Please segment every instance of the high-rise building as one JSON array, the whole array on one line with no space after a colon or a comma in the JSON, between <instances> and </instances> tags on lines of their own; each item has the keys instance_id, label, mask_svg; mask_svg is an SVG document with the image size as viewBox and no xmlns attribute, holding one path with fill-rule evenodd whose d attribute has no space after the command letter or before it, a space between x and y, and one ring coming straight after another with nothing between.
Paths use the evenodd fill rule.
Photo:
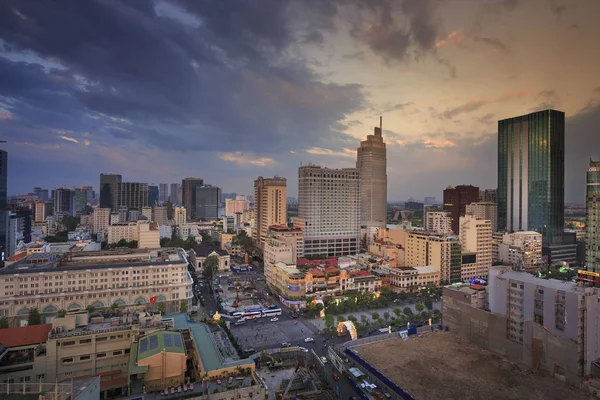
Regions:
<instances>
[{"instance_id":1,"label":"high-rise building","mask_svg":"<svg viewBox=\"0 0 600 400\"><path fill-rule=\"evenodd\" d=\"M467 205L479 201L479 188L471 185L460 185L455 187L449 186L443 191L444 203L444 210L451 213L452 221L452 230L455 234L459 234L460 227L459 220L460 217L465 215Z\"/></svg>"},{"instance_id":2,"label":"high-rise building","mask_svg":"<svg viewBox=\"0 0 600 400\"><path fill-rule=\"evenodd\" d=\"M436 203L436 197L424 197L424 205L435 205Z\"/></svg>"},{"instance_id":3,"label":"high-rise building","mask_svg":"<svg viewBox=\"0 0 600 400\"><path fill-rule=\"evenodd\" d=\"M93 233L96 234L100 232L107 232L110 224L111 208L98 208L100 207L94 209L93 214Z\"/></svg>"},{"instance_id":4,"label":"high-rise building","mask_svg":"<svg viewBox=\"0 0 600 400\"><path fill-rule=\"evenodd\" d=\"M255 229L253 234L253 238L256 244L262 248L266 237L269 226L276 225L287 225L287 216L286 191L287 179L275 176L274 178L263 178L261 175L254 183L254 191Z\"/></svg>"},{"instance_id":5,"label":"high-rise building","mask_svg":"<svg viewBox=\"0 0 600 400\"><path fill-rule=\"evenodd\" d=\"M492 225L490 220L478 218L472 215L460 216L460 239L463 253L476 253L476 259L473 267L468 272L461 268L461 281L467 281L474 278L484 279L487 280L488 270L492 265Z\"/></svg>"},{"instance_id":6,"label":"high-rise building","mask_svg":"<svg viewBox=\"0 0 600 400\"><path fill-rule=\"evenodd\" d=\"M245 210L249 210L250 206L249 202L246 196L238 195L235 199L225 198L225 215L229 216L233 216L237 213L241 213Z\"/></svg>"},{"instance_id":7,"label":"high-rise building","mask_svg":"<svg viewBox=\"0 0 600 400\"><path fill-rule=\"evenodd\" d=\"M182 198L181 193L182 189L181 184L177 183L172 183L170 186L170 194L168 200L171 204L176 205L181 205L182 203Z\"/></svg>"},{"instance_id":8,"label":"high-rise building","mask_svg":"<svg viewBox=\"0 0 600 400\"><path fill-rule=\"evenodd\" d=\"M484 190L480 190L479 195L479 202L490 202L497 203L497 189L486 189Z\"/></svg>"},{"instance_id":9,"label":"high-rise building","mask_svg":"<svg viewBox=\"0 0 600 400\"><path fill-rule=\"evenodd\" d=\"M374 135L367 135L367 140L361 142L360 146L357 150L357 161L356 166L359 171L361 180L361 197L360 201L361 211L361 225L371 227L376 227L385 228L387 219L387 169L386 146L382 136L382 121L380 117L380 126L374 128Z\"/></svg>"},{"instance_id":10,"label":"high-rise building","mask_svg":"<svg viewBox=\"0 0 600 400\"><path fill-rule=\"evenodd\" d=\"M439 273L439 280L453 283L461 281L461 242L454 236L414 231L407 234L406 240L405 263L407 267L413 267L430 266L435 268Z\"/></svg>"},{"instance_id":11,"label":"high-rise building","mask_svg":"<svg viewBox=\"0 0 600 400\"><path fill-rule=\"evenodd\" d=\"M600 273L600 161L594 161L590 160L589 167L587 170L586 193L586 228L587 234L586 261L587 270L593 272Z\"/></svg>"},{"instance_id":12,"label":"high-rise building","mask_svg":"<svg viewBox=\"0 0 600 400\"><path fill-rule=\"evenodd\" d=\"M159 186L149 185L148 188L148 206L152 206L158 204L159 198Z\"/></svg>"},{"instance_id":13,"label":"high-rise building","mask_svg":"<svg viewBox=\"0 0 600 400\"><path fill-rule=\"evenodd\" d=\"M47 201L49 200L49 194L47 189L43 189L39 187L34 187L33 190L34 195L36 196L38 200Z\"/></svg>"},{"instance_id":14,"label":"high-rise building","mask_svg":"<svg viewBox=\"0 0 600 400\"><path fill-rule=\"evenodd\" d=\"M41 200L37 200L35 203L35 214L34 212L35 218L35 222L44 222L46 221L47 213L47 209L46 202Z\"/></svg>"},{"instance_id":15,"label":"high-rise building","mask_svg":"<svg viewBox=\"0 0 600 400\"><path fill-rule=\"evenodd\" d=\"M141 215L147 219L147 220L152 221L153 219L152 207L143 207L141 211Z\"/></svg>"},{"instance_id":16,"label":"high-rise building","mask_svg":"<svg viewBox=\"0 0 600 400\"><path fill-rule=\"evenodd\" d=\"M185 207L179 206L178 206L174 208L174 219L176 226L180 226L186 223L187 218L186 211Z\"/></svg>"},{"instance_id":17,"label":"high-rise building","mask_svg":"<svg viewBox=\"0 0 600 400\"><path fill-rule=\"evenodd\" d=\"M87 202L87 189L75 188L74 193L74 206L75 216L80 216L85 214Z\"/></svg>"},{"instance_id":18,"label":"high-rise building","mask_svg":"<svg viewBox=\"0 0 600 400\"><path fill-rule=\"evenodd\" d=\"M148 206L148 183L128 182L121 182L116 185L117 191L116 200L116 204L113 208L119 211L123 209L127 210L132 209L140 210L144 207Z\"/></svg>"},{"instance_id":19,"label":"high-rise building","mask_svg":"<svg viewBox=\"0 0 600 400\"><path fill-rule=\"evenodd\" d=\"M428 211L425 215L424 220L425 230L429 232L444 234L448 234L452 233L452 220L451 213L446 211Z\"/></svg>"},{"instance_id":20,"label":"high-rise building","mask_svg":"<svg viewBox=\"0 0 600 400\"><path fill-rule=\"evenodd\" d=\"M520 232L505 233L502 237L502 241L497 244L498 252L498 260L509 264L516 270L536 271L543 265L542 252L542 234L532 231L518 231Z\"/></svg>"},{"instance_id":21,"label":"high-rise building","mask_svg":"<svg viewBox=\"0 0 600 400\"><path fill-rule=\"evenodd\" d=\"M310 163L299 168L298 207L298 217L304 221L304 254L308 256L334 256L353 255L358 253L360 245L360 176L357 168L334 169L323 168Z\"/></svg>"},{"instance_id":22,"label":"high-rise building","mask_svg":"<svg viewBox=\"0 0 600 400\"><path fill-rule=\"evenodd\" d=\"M161 204L164 202L169 201L169 185L166 183L160 183L159 186L159 203ZM149 206L153 206L155 205L151 205Z\"/></svg>"},{"instance_id":23,"label":"high-rise building","mask_svg":"<svg viewBox=\"0 0 600 400\"><path fill-rule=\"evenodd\" d=\"M154 220L158 225L167 225L168 223L167 208L166 206L155 206L153 210L153 214Z\"/></svg>"},{"instance_id":24,"label":"high-rise building","mask_svg":"<svg viewBox=\"0 0 600 400\"><path fill-rule=\"evenodd\" d=\"M565 143L565 116L563 112L552 110L547 110L498 121L498 229L509 231L521 231L534 230L543 234L544 243L552 243L555 237L561 237L564 231L564 165Z\"/></svg>"},{"instance_id":25,"label":"high-rise building","mask_svg":"<svg viewBox=\"0 0 600 400\"><path fill-rule=\"evenodd\" d=\"M492 202L475 202L477 203L472 203L466 206L466 215L472 215L478 218L483 219L490 220L492 225L492 231L496 232L498 228L497 219L497 204Z\"/></svg>"},{"instance_id":26,"label":"high-rise building","mask_svg":"<svg viewBox=\"0 0 600 400\"><path fill-rule=\"evenodd\" d=\"M209 185L204 185L196 188L195 202L196 215L196 219L211 220L217 219L219 215L218 214L221 195L221 189L217 187Z\"/></svg>"},{"instance_id":27,"label":"high-rise building","mask_svg":"<svg viewBox=\"0 0 600 400\"><path fill-rule=\"evenodd\" d=\"M187 218L193 220L197 220L196 211L197 213L196 206L197 202L196 197L196 189L204 185L203 179L193 177L189 177L182 180L181 189L182 196L181 200L181 204L186 208L187 214Z\"/></svg>"},{"instance_id":28,"label":"high-rise building","mask_svg":"<svg viewBox=\"0 0 600 400\"><path fill-rule=\"evenodd\" d=\"M8 155L6 151L0 149L0 265L2 265L7 246L7 237L9 225L7 202L7 177Z\"/></svg>"},{"instance_id":29,"label":"high-rise building","mask_svg":"<svg viewBox=\"0 0 600 400\"><path fill-rule=\"evenodd\" d=\"M54 215L57 216L67 216L65 215L74 216L74 193L72 190L64 188L60 188L55 190L54 191L54 197L53 201Z\"/></svg>"},{"instance_id":30,"label":"high-rise building","mask_svg":"<svg viewBox=\"0 0 600 400\"><path fill-rule=\"evenodd\" d=\"M117 186L122 180L122 176L118 174L106 174L102 173L104 174L100 174L100 208L110 208L114 210L118 209L117 202Z\"/></svg>"}]
</instances>

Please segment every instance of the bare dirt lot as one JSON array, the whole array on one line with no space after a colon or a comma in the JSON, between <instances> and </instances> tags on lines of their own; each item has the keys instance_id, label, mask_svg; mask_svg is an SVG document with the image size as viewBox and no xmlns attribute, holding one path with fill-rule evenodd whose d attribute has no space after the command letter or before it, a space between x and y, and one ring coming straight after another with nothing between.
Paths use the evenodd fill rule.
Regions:
<instances>
[{"instance_id":1,"label":"bare dirt lot","mask_svg":"<svg viewBox=\"0 0 600 400\"><path fill-rule=\"evenodd\" d=\"M412 338L405 342L400 338L372 344L358 346L354 348L359 355L417 399L422 400L475 399L511 399L546 400L551 399L588 400L592 398L588 393L565 384L552 377L539 375L529 371L517 371L510 362L488 351L471 344L467 341L449 332L440 332L425 335L421 338Z\"/></svg>"}]
</instances>

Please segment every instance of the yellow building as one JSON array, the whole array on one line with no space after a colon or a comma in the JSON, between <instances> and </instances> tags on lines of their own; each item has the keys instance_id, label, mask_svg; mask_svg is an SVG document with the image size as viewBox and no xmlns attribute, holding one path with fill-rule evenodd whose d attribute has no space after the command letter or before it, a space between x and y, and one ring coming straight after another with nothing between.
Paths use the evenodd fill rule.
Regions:
<instances>
[{"instance_id":1,"label":"yellow building","mask_svg":"<svg viewBox=\"0 0 600 400\"><path fill-rule=\"evenodd\" d=\"M456 237L446 235L415 231L408 232L406 240L406 267L415 267L427 265L436 268L439 272L440 276L440 280L449 282L460 281L460 275L461 261L460 256L461 252L460 243Z\"/></svg>"},{"instance_id":2,"label":"yellow building","mask_svg":"<svg viewBox=\"0 0 600 400\"><path fill-rule=\"evenodd\" d=\"M287 203L286 190L287 180L281 177L267 178L259 177L254 183L254 199L255 221L254 242L262 248L267 235L268 228L273 225L283 225L287 223Z\"/></svg>"},{"instance_id":3,"label":"yellow building","mask_svg":"<svg viewBox=\"0 0 600 400\"><path fill-rule=\"evenodd\" d=\"M282 262L278 262L270 266L269 271L269 275L265 274L268 285L276 292L288 300L297 300L306 295L306 274L299 270L294 266L289 266Z\"/></svg>"}]
</instances>

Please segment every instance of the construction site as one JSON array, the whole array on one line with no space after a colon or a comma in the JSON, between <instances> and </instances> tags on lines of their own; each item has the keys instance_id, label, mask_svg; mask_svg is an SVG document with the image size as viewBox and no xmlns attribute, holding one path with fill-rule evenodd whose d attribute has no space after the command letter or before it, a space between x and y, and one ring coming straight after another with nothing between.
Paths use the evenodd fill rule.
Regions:
<instances>
[{"instance_id":1,"label":"construction site","mask_svg":"<svg viewBox=\"0 0 600 400\"><path fill-rule=\"evenodd\" d=\"M589 400L592 396L583 390L569 386L555 378L526 370L521 367L450 332L438 332L406 339L398 338L370 344L356 346L352 348L358 355L416 399L430 400L463 399L533 399L545 400L552 399Z\"/></svg>"},{"instance_id":2,"label":"construction site","mask_svg":"<svg viewBox=\"0 0 600 400\"><path fill-rule=\"evenodd\" d=\"M246 311L252 309L264 307L268 307L270 303L264 300L261 295L256 289L252 280L241 277L221 276L219 280L219 285L217 289L217 300L225 312Z\"/></svg>"}]
</instances>

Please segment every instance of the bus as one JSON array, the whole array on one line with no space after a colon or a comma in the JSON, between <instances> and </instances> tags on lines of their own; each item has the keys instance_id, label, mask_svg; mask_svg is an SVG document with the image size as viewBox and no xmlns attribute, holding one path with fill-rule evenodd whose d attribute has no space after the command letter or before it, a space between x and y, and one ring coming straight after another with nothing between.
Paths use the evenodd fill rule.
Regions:
<instances>
[{"instance_id":1,"label":"bus","mask_svg":"<svg viewBox=\"0 0 600 400\"><path fill-rule=\"evenodd\" d=\"M274 309L266 309L262 311L262 317L266 318L267 317L273 317L275 316L282 315L282 312L280 308L276 308Z\"/></svg>"},{"instance_id":2,"label":"bus","mask_svg":"<svg viewBox=\"0 0 600 400\"><path fill-rule=\"evenodd\" d=\"M238 312L240 311L236 312L235 312L231 314L233 318L238 319L243 317L243 312Z\"/></svg>"},{"instance_id":3,"label":"bus","mask_svg":"<svg viewBox=\"0 0 600 400\"><path fill-rule=\"evenodd\" d=\"M262 317L261 312L262 311L247 311L242 314L242 317L246 319L251 319L260 318Z\"/></svg>"}]
</instances>

